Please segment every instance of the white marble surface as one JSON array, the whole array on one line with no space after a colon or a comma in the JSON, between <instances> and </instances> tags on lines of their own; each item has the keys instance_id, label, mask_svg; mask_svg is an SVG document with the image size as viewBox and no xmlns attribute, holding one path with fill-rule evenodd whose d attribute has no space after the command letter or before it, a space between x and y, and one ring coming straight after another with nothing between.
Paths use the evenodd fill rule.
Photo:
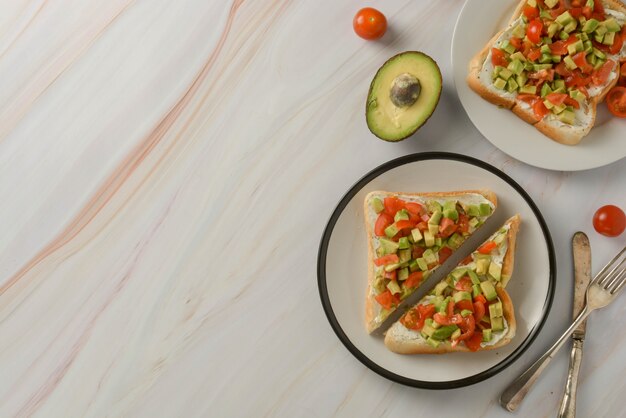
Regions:
<instances>
[{"instance_id":1,"label":"white marble surface","mask_svg":"<svg viewBox=\"0 0 626 418\"><path fill-rule=\"evenodd\" d=\"M78 417L385 416L509 416L496 402L501 389L550 344L569 319L572 294L570 236L578 229L590 234L594 272L625 242L625 236L611 240L594 233L590 220L595 208L610 202L626 208L626 160L590 172L564 173L535 169L506 156L481 137L461 108L451 81L450 42L461 0L417 1L391 0L372 3L388 16L391 31L379 42L366 42L352 34L351 19L364 2L265 0L254 1L148 0L0 0L0 411L0 416ZM558 277L554 307L535 344L512 367L487 381L464 389L435 392L403 387L374 374L357 361L336 338L322 311L316 284L316 254L321 233L337 200L360 176L382 162L409 153L432 150L457 152L481 158L505 171L527 189L546 217L557 249ZM407 48L421 50L436 58L443 72L444 90L436 113L415 137L395 145L379 141L368 132L363 116L366 91L374 71L388 57ZM579 416L626 416L619 397L626 393L625 296L622 300L590 318L579 398ZM568 357L562 351L538 383L516 416L554 416L560 400Z\"/></svg>"}]
</instances>

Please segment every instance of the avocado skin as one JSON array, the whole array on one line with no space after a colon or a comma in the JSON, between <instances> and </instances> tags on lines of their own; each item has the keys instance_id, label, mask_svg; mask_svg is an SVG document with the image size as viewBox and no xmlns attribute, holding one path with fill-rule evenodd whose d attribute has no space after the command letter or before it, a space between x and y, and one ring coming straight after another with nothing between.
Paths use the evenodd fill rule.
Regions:
<instances>
[{"instance_id":1,"label":"avocado skin","mask_svg":"<svg viewBox=\"0 0 626 418\"><path fill-rule=\"evenodd\" d=\"M370 85L367 96L365 108L365 115L367 120L368 107L369 99L372 93L374 82L380 74L381 70L385 67L386 64L400 56L407 54L419 54L433 61L434 67L437 71L439 78L442 82L438 90L436 103L438 104L443 86L443 81L440 69L436 61L426 54L419 51L404 51L393 56L382 64L374 76ZM379 136L376 132L374 132L368 124L368 128L370 132L380 139L389 142L399 142L411 136L422 126L427 122L434 112L436 106L424 120L421 125L417 126L415 130L408 132L405 136L395 139L390 139Z\"/></svg>"}]
</instances>

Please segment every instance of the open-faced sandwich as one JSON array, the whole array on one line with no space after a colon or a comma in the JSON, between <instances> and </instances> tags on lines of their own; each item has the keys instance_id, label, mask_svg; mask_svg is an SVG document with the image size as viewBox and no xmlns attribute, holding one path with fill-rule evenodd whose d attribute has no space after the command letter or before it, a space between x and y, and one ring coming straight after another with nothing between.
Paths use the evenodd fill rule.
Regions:
<instances>
[{"instance_id":1,"label":"open-faced sandwich","mask_svg":"<svg viewBox=\"0 0 626 418\"><path fill-rule=\"evenodd\" d=\"M452 352L490 350L507 345L515 335L516 325L513 304L505 288L513 272L516 237L521 218L517 215L510 219L493 235L440 282L416 305L408 310L386 333L384 343L391 351L403 354L438 354Z\"/></svg>"},{"instance_id":2,"label":"open-faced sandwich","mask_svg":"<svg viewBox=\"0 0 626 418\"><path fill-rule=\"evenodd\" d=\"M493 212L497 205L497 198L492 191L460 191L440 193L395 193L380 191L371 192L366 196L364 204L365 218L368 243L368 282L366 298L366 327L369 333L377 329L402 300L409 296L417 287L461 245L463 241L482 225Z\"/></svg>"},{"instance_id":3,"label":"open-faced sandwich","mask_svg":"<svg viewBox=\"0 0 626 418\"><path fill-rule=\"evenodd\" d=\"M467 81L470 87L482 97L493 104L512 110L515 114L555 141L570 145L578 144L594 125L597 105L617 82L620 69L620 61L626 61L626 6L618 0L522 0L505 29L495 35L479 53L470 61Z\"/></svg>"}]
</instances>

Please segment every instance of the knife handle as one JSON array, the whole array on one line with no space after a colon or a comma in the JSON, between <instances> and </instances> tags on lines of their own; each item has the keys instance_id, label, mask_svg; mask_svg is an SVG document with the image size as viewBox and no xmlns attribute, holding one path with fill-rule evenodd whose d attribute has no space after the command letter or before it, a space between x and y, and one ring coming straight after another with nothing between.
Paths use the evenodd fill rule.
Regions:
<instances>
[{"instance_id":1,"label":"knife handle","mask_svg":"<svg viewBox=\"0 0 626 418\"><path fill-rule=\"evenodd\" d=\"M558 416L560 418L574 418L576 414L576 396L577 386L583 351L583 340L574 338L572 350L570 356L569 370L564 393Z\"/></svg>"}]
</instances>

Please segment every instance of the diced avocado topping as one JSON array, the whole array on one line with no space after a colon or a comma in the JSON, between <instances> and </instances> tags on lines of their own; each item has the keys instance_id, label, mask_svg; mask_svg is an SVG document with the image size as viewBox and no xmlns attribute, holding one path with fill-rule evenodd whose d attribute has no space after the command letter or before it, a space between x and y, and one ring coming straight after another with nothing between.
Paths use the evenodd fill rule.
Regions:
<instances>
[{"instance_id":1,"label":"diced avocado topping","mask_svg":"<svg viewBox=\"0 0 626 418\"><path fill-rule=\"evenodd\" d=\"M465 268L457 268L450 273L450 275L456 280L454 281L458 280L466 274L468 270Z\"/></svg>"},{"instance_id":2,"label":"diced avocado topping","mask_svg":"<svg viewBox=\"0 0 626 418\"><path fill-rule=\"evenodd\" d=\"M418 228L414 228L416 229L411 230L411 235L415 243L419 242L422 238L423 240L423 236L421 232Z\"/></svg>"},{"instance_id":3,"label":"diced avocado topping","mask_svg":"<svg viewBox=\"0 0 626 418\"><path fill-rule=\"evenodd\" d=\"M495 88L502 90L506 89L507 83L504 79L500 78L497 78L494 82L493 84Z\"/></svg>"},{"instance_id":4,"label":"diced avocado topping","mask_svg":"<svg viewBox=\"0 0 626 418\"><path fill-rule=\"evenodd\" d=\"M448 286L448 285L445 281L441 281L435 286L434 291L435 295L439 296L442 295L445 290Z\"/></svg>"},{"instance_id":5,"label":"diced avocado topping","mask_svg":"<svg viewBox=\"0 0 626 418\"><path fill-rule=\"evenodd\" d=\"M523 38L525 35L525 31L524 26L520 24L515 27L512 32L512 36L519 38Z\"/></svg>"},{"instance_id":6,"label":"diced avocado topping","mask_svg":"<svg viewBox=\"0 0 626 418\"><path fill-rule=\"evenodd\" d=\"M604 35L602 42L602 44L611 46L612 45L613 45L615 37L615 33L613 32L609 32Z\"/></svg>"},{"instance_id":7,"label":"diced avocado topping","mask_svg":"<svg viewBox=\"0 0 626 418\"><path fill-rule=\"evenodd\" d=\"M377 214L383 211L384 209L384 205L380 198L375 198L371 200L371 206L372 208Z\"/></svg>"},{"instance_id":8,"label":"diced avocado topping","mask_svg":"<svg viewBox=\"0 0 626 418\"><path fill-rule=\"evenodd\" d=\"M399 249L404 250L404 249L408 249L410 248L410 244L408 238L406 237L401 237L398 242L399 245Z\"/></svg>"},{"instance_id":9,"label":"diced avocado topping","mask_svg":"<svg viewBox=\"0 0 626 418\"><path fill-rule=\"evenodd\" d=\"M480 286L478 284L474 284L472 287L472 297L476 297L482 293L481 290Z\"/></svg>"},{"instance_id":10,"label":"diced avocado topping","mask_svg":"<svg viewBox=\"0 0 626 418\"><path fill-rule=\"evenodd\" d=\"M394 237L399 231L395 224L390 224L384 231L386 236L390 238Z\"/></svg>"},{"instance_id":11,"label":"diced avocado topping","mask_svg":"<svg viewBox=\"0 0 626 418\"><path fill-rule=\"evenodd\" d=\"M471 314L473 314L473 310L463 309L460 313L462 317L466 317Z\"/></svg>"},{"instance_id":12,"label":"diced avocado topping","mask_svg":"<svg viewBox=\"0 0 626 418\"><path fill-rule=\"evenodd\" d=\"M431 338L427 338L426 341L428 344L434 348L437 348L440 344L440 342Z\"/></svg>"},{"instance_id":13,"label":"diced avocado topping","mask_svg":"<svg viewBox=\"0 0 626 418\"><path fill-rule=\"evenodd\" d=\"M575 114L573 111L565 110L563 112L558 115L559 120L564 123L571 125L575 124Z\"/></svg>"},{"instance_id":14,"label":"diced avocado topping","mask_svg":"<svg viewBox=\"0 0 626 418\"><path fill-rule=\"evenodd\" d=\"M488 216L492 213L492 209L490 205L486 203L480 203L479 208L480 217L481 216Z\"/></svg>"},{"instance_id":15,"label":"diced avocado topping","mask_svg":"<svg viewBox=\"0 0 626 418\"><path fill-rule=\"evenodd\" d=\"M381 276L377 276L375 279L373 286L377 294L378 294L382 293L385 289L386 287L384 278Z\"/></svg>"},{"instance_id":16,"label":"diced avocado topping","mask_svg":"<svg viewBox=\"0 0 626 418\"><path fill-rule=\"evenodd\" d=\"M520 88L520 93L527 94L531 94L535 95L537 91L537 87L533 85L528 85Z\"/></svg>"},{"instance_id":17,"label":"diced avocado topping","mask_svg":"<svg viewBox=\"0 0 626 418\"><path fill-rule=\"evenodd\" d=\"M477 275L474 271L470 270L468 270L468 274L473 284L476 285L480 284L480 281Z\"/></svg>"},{"instance_id":18,"label":"diced avocado topping","mask_svg":"<svg viewBox=\"0 0 626 418\"><path fill-rule=\"evenodd\" d=\"M403 268L398 271L397 279L400 281L403 281L407 279L409 275L409 271L408 268Z\"/></svg>"},{"instance_id":19,"label":"diced avocado topping","mask_svg":"<svg viewBox=\"0 0 626 418\"><path fill-rule=\"evenodd\" d=\"M495 280L499 281L501 277L501 266L495 262L491 262L489 266L489 268L488 272L489 276Z\"/></svg>"},{"instance_id":20,"label":"diced avocado topping","mask_svg":"<svg viewBox=\"0 0 626 418\"><path fill-rule=\"evenodd\" d=\"M585 23L582 29L583 32L588 34L594 31L595 31L599 24L598 20L592 18Z\"/></svg>"},{"instance_id":21,"label":"diced avocado topping","mask_svg":"<svg viewBox=\"0 0 626 418\"><path fill-rule=\"evenodd\" d=\"M450 248L455 249L459 248L463 241L463 237L457 233L455 232L453 235L448 238L448 244L447 244Z\"/></svg>"},{"instance_id":22,"label":"diced avocado topping","mask_svg":"<svg viewBox=\"0 0 626 418\"><path fill-rule=\"evenodd\" d=\"M574 19L570 13L568 12L570 11L565 11L555 19L560 25L565 26L570 23L574 21ZM558 0L555 1L558 3Z\"/></svg>"},{"instance_id":23,"label":"diced avocado topping","mask_svg":"<svg viewBox=\"0 0 626 418\"><path fill-rule=\"evenodd\" d=\"M479 275L483 275L487 274L490 262L490 259L481 258L476 260L476 273Z\"/></svg>"},{"instance_id":24,"label":"diced avocado topping","mask_svg":"<svg viewBox=\"0 0 626 418\"><path fill-rule=\"evenodd\" d=\"M436 311L440 313L445 313L449 302L449 301L453 299L450 297L446 297L446 298L441 300L436 303L435 304Z\"/></svg>"},{"instance_id":25,"label":"diced avocado topping","mask_svg":"<svg viewBox=\"0 0 626 418\"><path fill-rule=\"evenodd\" d=\"M428 265L429 264L437 263L438 262L438 258L436 253L434 253L431 249L427 249L423 254L422 256Z\"/></svg>"},{"instance_id":26,"label":"diced avocado topping","mask_svg":"<svg viewBox=\"0 0 626 418\"><path fill-rule=\"evenodd\" d=\"M480 285L481 289L487 300L490 301L495 300L497 297L497 293L494 286L491 282L487 281L484 281L480 283Z\"/></svg>"},{"instance_id":27,"label":"diced avocado topping","mask_svg":"<svg viewBox=\"0 0 626 418\"><path fill-rule=\"evenodd\" d=\"M380 248L383 248L385 254L384 255L390 254L394 254L398 251L399 247L399 244L393 241L383 238L379 238Z\"/></svg>"},{"instance_id":28,"label":"diced avocado topping","mask_svg":"<svg viewBox=\"0 0 626 418\"><path fill-rule=\"evenodd\" d=\"M575 20L571 22L564 26L563 31L567 33L571 33L572 32L577 28L578 24L579 23Z\"/></svg>"},{"instance_id":29,"label":"diced avocado topping","mask_svg":"<svg viewBox=\"0 0 626 418\"><path fill-rule=\"evenodd\" d=\"M497 317L491 319L491 331L496 332L504 330L504 321L503 317Z\"/></svg>"},{"instance_id":30,"label":"diced avocado topping","mask_svg":"<svg viewBox=\"0 0 626 418\"><path fill-rule=\"evenodd\" d=\"M513 76L513 72L506 68L503 68L500 72L498 76L503 79L506 80L507 80Z\"/></svg>"},{"instance_id":31,"label":"diced avocado topping","mask_svg":"<svg viewBox=\"0 0 626 418\"><path fill-rule=\"evenodd\" d=\"M446 326L442 326L435 330L431 336L431 338L438 340L444 340L448 338L452 335L452 333L459 329L457 325L444 325Z\"/></svg>"},{"instance_id":32,"label":"diced avocado topping","mask_svg":"<svg viewBox=\"0 0 626 418\"><path fill-rule=\"evenodd\" d=\"M595 36L603 37L608 31L608 30L605 25L601 24L599 24L595 31L594 30Z\"/></svg>"},{"instance_id":33,"label":"diced avocado topping","mask_svg":"<svg viewBox=\"0 0 626 418\"><path fill-rule=\"evenodd\" d=\"M428 230L433 236L438 234L439 232L439 225L437 224L428 224Z\"/></svg>"},{"instance_id":34,"label":"diced avocado topping","mask_svg":"<svg viewBox=\"0 0 626 418\"><path fill-rule=\"evenodd\" d=\"M492 337L492 330L490 329L483 329L482 333L483 338L482 340L483 342L487 342L491 341Z\"/></svg>"},{"instance_id":35,"label":"diced avocado topping","mask_svg":"<svg viewBox=\"0 0 626 418\"><path fill-rule=\"evenodd\" d=\"M565 31L561 31L560 33L559 31L559 36L560 40L567 40L569 37L569 33Z\"/></svg>"},{"instance_id":36,"label":"diced avocado topping","mask_svg":"<svg viewBox=\"0 0 626 418\"><path fill-rule=\"evenodd\" d=\"M451 219L456 222L458 219L458 211L455 209L444 209L443 213L443 217Z\"/></svg>"},{"instance_id":37,"label":"diced avocado topping","mask_svg":"<svg viewBox=\"0 0 626 418\"><path fill-rule=\"evenodd\" d=\"M507 69L511 71L515 74L517 75L521 74L524 69L524 65L521 60L517 59L515 59L511 61L507 67Z\"/></svg>"},{"instance_id":38,"label":"diced avocado topping","mask_svg":"<svg viewBox=\"0 0 626 418\"><path fill-rule=\"evenodd\" d=\"M431 216L427 224L438 225L441 219L442 215L442 211L440 210L436 210Z\"/></svg>"},{"instance_id":39,"label":"diced avocado topping","mask_svg":"<svg viewBox=\"0 0 626 418\"><path fill-rule=\"evenodd\" d=\"M593 55L597 57L597 58L604 59L606 58L606 55L601 51L599 49L593 48Z\"/></svg>"},{"instance_id":40,"label":"diced avocado topping","mask_svg":"<svg viewBox=\"0 0 626 418\"><path fill-rule=\"evenodd\" d=\"M476 205L469 205L465 208L468 216L475 217L480 215L479 207Z\"/></svg>"},{"instance_id":41,"label":"diced avocado topping","mask_svg":"<svg viewBox=\"0 0 626 418\"><path fill-rule=\"evenodd\" d=\"M579 40L575 42L569 45L568 45L567 49L569 54L571 55L575 55L576 53L581 52L584 50L584 45L583 41Z\"/></svg>"},{"instance_id":42,"label":"diced avocado topping","mask_svg":"<svg viewBox=\"0 0 626 418\"><path fill-rule=\"evenodd\" d=\"M393 294L401 293L401 289L397 282L392 280L387 283L387 289Z\"/></svg>"},{"instance_id":43,"label":"diced avocado topping","mask_svg":"<svg viewBox=\"0 0 626 418\"><path fill-rule=\"evenodd\" d=\"M555 36L562 28L562 26L557 22L552 22L548 27L548 36L551 38Z\"/></svg>"},{"instance_id":44,"label":"diced avocado topping","mask_svg":"<svg viewBox=\"0 0 626 418\"><path fill-rule=\"evenodd\" d=\"M384 269L386 272L390 272L396 270L400 267L400 263L393 263L385 265Z\"/></svg>"},{"instance_id":45,"label":"diced avocado topping","mask_svg":"<svg viewBox=\"0 0 626 418\"><path fill-rule=\"evenodd\" d=\"M410 261L411 257L411 249L409 248L405 248L407 249L400 249L398 253L399 258L399 262L402 263L409 261ZM403 239L399 240L402 241L402 240Z\"/></svg>"},{"instance_id":46,"label":"diced avocado topping","mask_svg":"<svg viewBox=\"0 0 626 418\"><path fill-rule=\"evenodd\" d=\"M504 41L501 46L500 48L510 54L514 53L516 49L509 41Z\"/></svg>"},{"instance_id":47,"label":"diced avocado topping","mask_svg":"<svg viewBox=\"0 0 626 418\"><path fill-rule=\"evenodd\" d=\"M455 293L454 294L454 299L455 303L457 303L463 300L467 300L471 301L472 299L472 297L470 293L465 291L459 291Z\"/></svg>"},{"instance_id":48,"label":"diced avocado topping","mask_svg":"<svg viewBox=\"0 0 626 418\"><path fill-rule=\"evenodd\" d=\"M472 228L476 228L481 225L481 221L477 218L476 219L475 217L470 219L469 224Z\"/></svg>"},{"instance_id":49,"label":"diced avocado topping","mask_svg":"<svg viewBox=\"0 0 626 418\"><path fill-rule=\"evenodd\" d=\"M536 0L527 0L527 4L531 7L537 7L537 5Z\"/></svg>"},{"instance_id":50,"label":"diced avocado topping","mask_svg":"<svg viewBox=\"0 0 626 418\"><path fill-rule=\"evenodd\" d=\"M422 333L423 333L429 337L431 337L434 332L435 332L435 328L433 326L434 321L430 318L428 318L427 320L426 318L424 325L422 329Z\"/></svg>"},{"instance_id":51,"label":"diced avocado topping","mask_svg":"<svg viewBox=\"0 0 626 418\"><path fill-rule=\"evenodd\" d=\"M554 8L554 5L555 7L557 3L558 5L559 0L545 0L545 5L549 7L550 8Z\"/></svg>"},{"instance_id":52,"label":"diced avocado topping","mask_svg":"<svg viewBox=\"0 0 626 418\"><path fill-rule=\"evenodd\" d=\"M522 52L518 51L513 54L511 54L510 59L513 61L517 60L521 62L523 62L522 63L527 61L526 57L524 56ZM523 68L523 63L522 65Z\"/></svg>"},{"instance_id":53,"label":"diced avocado topping","mask_svg":"<svg viewBox=\"0 0 626 418\"><path fill-rule=\"evenodd\" d=\"M540 93L540 96L543 97L547 96L547 94L549 94L553 91L548 83L544 83L542 86Z\"/></svg>"},{"instance_id":54,"label":"diced avocado topping","mask_svg":"<svg viewBox=\"0 0 626 418\"><path fill-rule=\"evenodd\" d=\"M461 329L458 329L454 331L450 337L451 340L456 340L460 337L462 333Z\"/></svg>"},{"instance_id":55,"label":"diced avocado topping","mask_svg":"<svg viewBox=\"0 0 626 418\"><path fill-rule=\"evenodd\" d=\"M394 217L394 221L397 222L401 220L409 220L409 215L408 211L405 210L407 209L401 209L403 210L399 210Z\"/></svg>"},{"instance_id":56,"label":"diced avocado topping","mask_svg":"<svg viewBox=\"0 0 626 418\"><path fill-rule=\"evenodd\" d=\"M435 243L434 235L429 231L424 231L423 236L424 234L424 241L426 246L428 247L432 247Z\"/></svg>"},{"instance_id":57,"label":"diced avocado topping","mask_svg":"<svg viewBox=\"0 0 626 418\"><path fill-rule=\"evenodd\" d=\"M503 302L499 301L489 305L489 312L490 318L498 317L502 317L503 315L503 308L502 303Z\"/></svg>"},{"instance_id":58,"label":"diced avocado topping","mask_svg":"<svg viewBox=\"0 0 626 418\"><path fill-rule=\"evenodd\" d=\"M420 270L424 271L428 270L428 267L426 261L425 262L424 258L417 258L416 261L420 269Z\"/></svg>"},{"instance_id":59,"label":"diced avocado topping","mask_svg":"<svg viewBox=\"0 0 626 418\"><path fill-rule=\"evenodd\" d=\"M410 272L414 272L418 270L419 268L419 266L417 260L410 260L409 264L408 268L409 267Z\"/></svg>"},{"instance_id":60,"label":"diced avocado topping","mask_svg":"<svg viewBox=\"0 0 626 418\"><path fill-rule=\"evenodd\" d=\"M603 24L606 28L608 32L620 32L621 28L617 21L612 17L603 22Z\"/></svg>"},{"instance_id":61,"label":"diced avocado topping","mask_svg":"<svg viewBox=\"0 0 626 418\"><path fill-rule=\"evenodd\" d=\"M428 211L433 213L437 211L441 212L442 211L442 207L440 203L435 200L429 200L426 205L428 210Z\"/></svg>"},{"instance_id":62,"label":"diced avocado topping","mask_svg":"<svg viewBox=\"0 0 626 418\"><path fill-rule=\"evenodd\" d=\"M515 92L518 88L519 86L516 81L512 78L507 81L507 83L506 90L511 93Z\"/></svg>"}]
</instances>

